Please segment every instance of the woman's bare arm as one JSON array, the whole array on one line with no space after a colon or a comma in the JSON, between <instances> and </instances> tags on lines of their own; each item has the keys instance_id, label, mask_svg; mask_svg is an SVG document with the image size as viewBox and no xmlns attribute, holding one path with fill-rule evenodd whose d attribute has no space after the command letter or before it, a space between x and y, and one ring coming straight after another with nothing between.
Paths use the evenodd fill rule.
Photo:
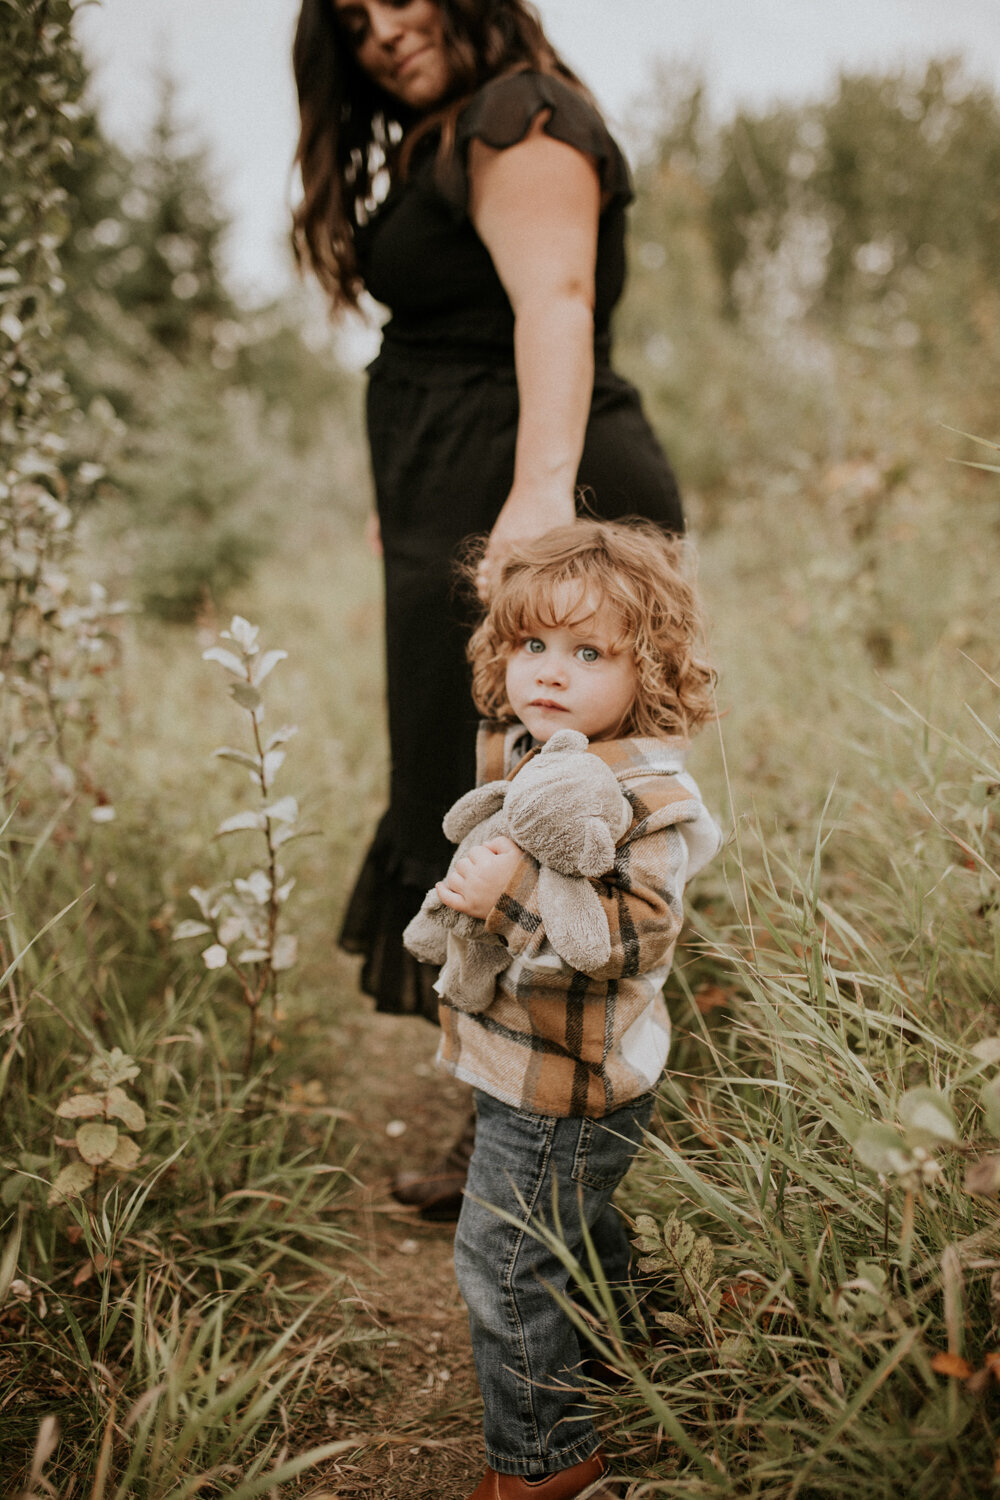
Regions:
<instances>
[{"instance_id":1,"label":"woman's bare arm","mask_svg":"<svg viewBox=\"0 0 1000 1500\"><path fill-rule=\"evenodd\" d=\"M475 140L470 149L470 214L510 299L515 315L515 362L520 404L513 484L491 534L480 580L480 593L509 544L574 520L574 490L593 390L593 317L600 188L597 171L590 159L572 147L546 135L537 121L529 135L517 145L499 152Z\"/></svg>"}]
</instances>

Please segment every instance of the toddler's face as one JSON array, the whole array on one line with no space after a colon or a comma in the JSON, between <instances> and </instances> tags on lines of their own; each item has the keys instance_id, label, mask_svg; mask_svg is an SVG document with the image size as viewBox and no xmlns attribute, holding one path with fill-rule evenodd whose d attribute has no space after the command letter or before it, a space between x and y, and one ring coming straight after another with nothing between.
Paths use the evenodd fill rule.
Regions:
<instances>
[{"instance_id":1,"label":"toddler's face","mask_svg":"<svg viewBox=\"0 0 1000 1500\"><path fill-rule=\"evenodd\" d=\"M620 627L614 614L605 607L592 611L592 602L567 583L554 597L555 615L568 622L551 627L540 625L517 644L507 661L506 690L512 710L537 741L544 744L558 729L574 728L593 740L614 738L636 697L637 679L633 652L620 646Z\"/></svg>"}]
</instances>

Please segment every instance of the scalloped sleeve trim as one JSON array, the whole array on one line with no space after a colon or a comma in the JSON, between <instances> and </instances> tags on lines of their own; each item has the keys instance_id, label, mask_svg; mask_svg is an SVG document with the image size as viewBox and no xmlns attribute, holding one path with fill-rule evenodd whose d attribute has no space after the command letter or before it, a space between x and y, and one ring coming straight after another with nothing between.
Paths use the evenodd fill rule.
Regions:
<instances>
[{"instance_id":1,"label":"scalloped sleeve trim","mask_svg":"<svg viewBox=\"0 0 1000 1500\"><path fill-rule=\"evenodd\" d=\"M539 113L548 112L542 128L547 135L577 149L596 162L606 207L612 202L629 203L633 195L629 171L623 155L595 108L568 83L554 75L523 71L492 80L473 97L458 121L454 153L448 161L438 166L437 188L454 208L464 213L468 203L467 155L470 143L474 138L499 151L522 142Z\"/></svg>"}]
</instances>

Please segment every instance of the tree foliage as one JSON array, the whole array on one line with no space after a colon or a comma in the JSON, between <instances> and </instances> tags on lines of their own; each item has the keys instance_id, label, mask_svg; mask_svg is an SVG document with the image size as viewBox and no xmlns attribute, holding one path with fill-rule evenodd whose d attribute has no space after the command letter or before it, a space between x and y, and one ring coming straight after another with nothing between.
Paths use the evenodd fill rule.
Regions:
<instances>
[{"instance_id":1,"label":"tree foliage","mask_svg":"<svg viewBox=\"0 0 1000 1500\"><path fill-rule=\"evenodd\" d=\"M40 0L25 5L2 0L5 41L0 67L4 108L0 122L0 439L0 662L3 714L0 753L9 778L36 764L39 744L53 750L55 772L64 790L73 784L69 739L93 728L86 701L104 664L106 611L102 595L73 578L73 537L80 510L101 473L97 466L81 459L76 443L81 417L63 374L60 308L65 288L60 253L69 228L65 192L58 183L58 168L73 157L80 127L83 68L72 38L73 0Z\"/></svg>"},{"instance_id":2,"label":"tree foliage","mask_svg":"<svg viewBox=\"0 0 1000 1500\"><path fill-rule=\"evenodd\" d=\"M68 382L93 420L117 431L118 439L109 455L105 514L115 534L114 558L121 585L149 613L175 622L191 619L206 601L221 602L230 590L246 581L271 536L267 503L260 499L261 474L268 461L287 469L289 444L313 445L341 401L346 380L332 359L307 348L294 309L280 305L249 311L233 300L222 273L221 248L229 228L206 150L189 144L170 81L161 79L157 112L147 141L131 152L108 143L94 113L82 113L74 151L55 168L74 226L64 248L65 318L63 355Z\"/></svg>"},{"instance_id":3,"label":"tree foliage","mask_svg":"<svg viewBox=\"0 0 1000 1500\"><path fill-rule=\"evenodd\" d=\"M995 188L1000 168L1000 99L986 86L972 82L958 59L930 61L922 71L900 70L887 74L844 73L830 97L759 111L744 109L722 126L709 121L703 81L681 77L670 82L651 137L658 161L695 176L707 194L707 226L730 313L746 307L760 287L763 267L784 256L788 311L843 319L860 306L881 306L898 328L907 319L928 332L945 310L937 294L948 279L961 291L946 307L952 318L964 307L966 329L975 334L1000 276L1000 209Z\"/></svg>"}]
</instances>

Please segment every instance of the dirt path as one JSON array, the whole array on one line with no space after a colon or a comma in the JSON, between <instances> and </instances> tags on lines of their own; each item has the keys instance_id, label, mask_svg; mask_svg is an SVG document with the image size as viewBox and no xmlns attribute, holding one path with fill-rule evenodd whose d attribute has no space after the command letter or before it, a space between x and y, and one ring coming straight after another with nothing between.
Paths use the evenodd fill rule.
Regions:
<instances>
[{"instance_id":1,"label":"dirt path","mask_svg":"<svg viewBox=\"0 0 1000 1500\"><path fill-rule=\"evenodd\" d=\"M476 1486L484 1467L479 1404L464 1308L456 1289L452 1264L453 1224L427 1224L395 1203L388 1191L390 1176L402 1166L419 1168L440 1156L460 1129L468 1104L468 1091L433 1071L437 1031L419 1019L375 1016L360 1004L344 1016L336 1037L341 1070L335 1081L338 1105L350 1112L359 1148L350 1165L361 1185L351 1198L351 1225L372 1268L361 1267L357 1280L362 1324L381 1330L382 1339L350 1366L333 1364L316 1395L325 1409L330 1438L358 1436L360 1446L323 1471L321 1484L310 1492L355 1500L460 1500Z\"/></svg>"}]
</instances>

